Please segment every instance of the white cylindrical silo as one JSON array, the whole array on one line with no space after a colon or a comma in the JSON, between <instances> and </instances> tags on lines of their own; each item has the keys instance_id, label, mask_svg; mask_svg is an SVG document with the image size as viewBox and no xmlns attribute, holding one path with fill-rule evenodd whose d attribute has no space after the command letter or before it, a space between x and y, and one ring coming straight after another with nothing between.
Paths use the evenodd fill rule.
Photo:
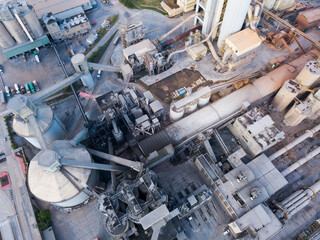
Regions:
<instances>
[{"instance_id":1,"label":"white cylindrical silo","mask_svg":"<svg viewBox=\"0 0 320 240\"><path fill-rule=\"evenodd\" d=\"M275 109L275 110L280 112L285 110L288 105L292 102L294 98L298 95L301 90L301 84L298 82L294 80L287 80L280 89L274 98L272 102L272 104Z\"/></svg>"},{"instance_id":2,"label":"white cylindrical silo","mask_svg":"<svg viewBox=\"0 0 320 240\"><path fill-rule=\"evenodd\" d=\"M9 48L15 45L15 41L14 40L6 29L0 21L0 46L5 49L8 48Z\"/></svg>"},{"instance_id":3,"label":"white cylindrical silo","mask_svg":"<svg viewBox=\"0 0 320 240\"><path fill-rule=\"evenodd\" d=\"M227 37L234 33L238 32L242 27L248 11L251 1L252 0L228 0L228 2L224 13L223 20L222 24L221 24L217 45L220 51L224 44L223 42Z\"/></svg>"},{"instance_id":4,"label":"white cylindrical silo","mask_svg":"<svg viewBox=\"0 0 320 240\"><path fill-rule=\"evenodd\" d=\"M198 103L198 107L203 107L209 103L211 95L211 93L209 93L199 98Z\"/></svg>"},{"instance_id":5,"label":"white cylindrical silo","mask_svg":"<svg viewBox=\"0 0 320 240\"><path fill-rule=\"evenodd\" d=\"M44 35L44 31L40 24L40 23L35 13L31 7L28 7L28 11L21 15L21 16L25 21L25 22L30 30L32 35L35 37L33 38L38 38Z\"/></svg>"},{"instance_id":6,"label":"white cylindrical silo","mask_svg":"<svg viewBox=\"0 0 320 240\"><path fill-rule=\"evenodd\" d=\"M184 109L185 107L185 113L188 113L186 114L194 112L197 108L198 104L198 100L195 100L193 101L186 105L185 105Z\"/></svg>"},{"instance_id":7,"label":"white cylindrical silo","mask_svg":"<svg viewBox=\"0 0 320 240\"><path fill-rule=\"evenodd\" d=\"M172 121L176 121L180 119L184 116L185 110L184 108L177 109L174 104L171 104L170 109L170 118Z\"/></svg>"},{"instance_id":8,"label":"white cylindrical silo","mask_svg":"<svg viewBox=\"0 0 320 240\"><path fill-rule=\"evenodd\" d=\"M312 108L313 104L309 102L305 101L306 102L299 103L295 103L291 108L285 115L284 118L284 122L289 126L296 126L300 123L305 119L312 115Z\"/></svg>"},{"instance_id":9,"label":"white cylindrical silo","mask_svg":"<svg viewBox=\"0 0 320 240\"><path fill-rule=\"evenodd\" d=\"M91 89L93 88L95 84L91 74L89 70L89 67L86 59L84 54L76 54L71 58L71 62L77 73L80 73L84 76L81 76L81 78L83 85Z\"/></svg>"},{"instance_id":10,"label":"white cylindrical silo","mask_svg":"<svg viewBox=\"0 0 320 240\"><path fill-rule=\"evenodd\" d=\"M61 140L63 141L56 141L50 145L48 150L40 151L30 162L28 172L28 185L30 190L35 197L41 200L60 207L73 207L83 203L90 197L82 185L76 181L71 182L60 170L61 166L60 159L65 159L84 162L92 162L91 156L85 148L79 147L75 147L68 141ZM70 173L70 179L73 176L79 179L90 187L94 187L96 180L96 172L90 169L78 168L67 166L62 167Z\"/></svg>"},{"instance_id":11,"label":"white cylindrical silo","mask_svg":"<svg viewBox=\"0 0 320 240\"><path fill-rule=\"evenodd\" d=\"M269 10L273 9L273 7L275 3L277 0L266 0L265 2L265 6L264 4L265 8L267 8Z\"/></svg>"},{"instance_id":12,"label":"white cylindrical silo","mask_svg":"<svg viewBox=\"0 0 320 240\"><path fill-rule=\"evenodd\" d=\"M287 9L291 7L292 7L295 2L295 0L277 0L274 5L273 8L275 10L279 11Z\"/></svg>"},{"instance_id":13,"label":"white cylindrical silo","mask_svg":"<svg viewBox=\"0 0 320 240\"><path fill-rule=\"evenodd\" d=\"M320 76L320 61L318 60L314 61L309 61L298 75L296 78L296 79L302 86L307 88L312 87L317 83L319 82Z\"/></svg>"},{"instance_id":14,"label":"white cylindrical silo","mask_svg":"<svg viewBox=\"0 0 320 240\"><path fill-rule=\"evenodd\" d=\"M52 110L49 106L38 106L36 114L36 118L41 131L43 134L45 141L46 139L47 144L51 144L53 141L65 138L66 130L64 126L58 118L54 114ZM38 140L33 129L28 121L23 119L16 114L13 119L13 129L19 136L23 137L28 141L34 146L40 149L40 145Z\"/></svg>"},{"instance_id":15,"label":"white cylindrical silo","mask_svg":"<svg viewBox=\"0 0 320 240\"><path fill-rule=\"evenodd\" d=\"M16 41L16 42L20 43L24 43L28 41L28 39L26 35L16 19L9 9L8 5L5 3L4 3L0 5L0 18L3 24L6 28L7 30Z\"/></svg>"}]
</instances>

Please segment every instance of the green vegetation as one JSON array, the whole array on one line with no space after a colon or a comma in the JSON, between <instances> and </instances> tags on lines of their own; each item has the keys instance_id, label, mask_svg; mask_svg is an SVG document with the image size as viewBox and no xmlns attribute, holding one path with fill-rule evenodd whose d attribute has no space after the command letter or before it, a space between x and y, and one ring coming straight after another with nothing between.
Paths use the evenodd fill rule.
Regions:
<instances>
[{"instance_id":1,"label":"green vegetation","mask_svg":"<svg viewBox=\"0 0 320 240\"><path fill-rule=\"evenodd\" d=\"M8 116L4 116L5 123L7 128L8 133L11 144L12 149L16 149L18 148L18 144L16 142L14 138L15 133L16 134L13 130L11 125L10 122L12 119L12 115L6 115Z\"/></svg>"},{"instance_id":2,"label":"green vegetation","mask_svg":"<svg viewBox=\"0 0 320 240\"><path fill-rule=\"evenodd\" d=\"M160 13L164 15L167 15L167 13L162 9L161 4L160 4L162 0L120 0L121 3L127 7L133 9L147 9L155 11Z\"/></svg>"},{"instance_id":3,"label":"green vegetation","mask_svg":"<svg viewBox=\"0 0 320 240\"><path fill-rule=\"evenodd\" d=\"M52 225L51 218L50 210L46 209L42 210L36 210L35 212L39 230L42 231L48 228Z\"/></svg>"},{"instance_id":4,"label":"green vegetation","mask_svg":"<svg viewBox=\"0 0 320 240\"><path fill-rule=\"evenodd\" d=\"M108 47L112 41L117 32L117 30L108 40L104 45L99 47L97 51L93 52L89 58L88 57L88 62L97 63L99 63L105 52L108 48Z\"/></svg>"},{"instance_id":5,"label":"green vegetation","mask_svg":"<svg viewBox=\"0 0 320 240\"><path fill-rule=\"evenodd\" d=\"M94 43L84 52L84 56L85 55L90 52L92 48L96 46L96 45L104 36L109 30L117 21L119 17L119 15L115 15L108 18L108 19L110 27L108 28L103 28L98 31L98 37Z\"/></svg>"}]
</instances>

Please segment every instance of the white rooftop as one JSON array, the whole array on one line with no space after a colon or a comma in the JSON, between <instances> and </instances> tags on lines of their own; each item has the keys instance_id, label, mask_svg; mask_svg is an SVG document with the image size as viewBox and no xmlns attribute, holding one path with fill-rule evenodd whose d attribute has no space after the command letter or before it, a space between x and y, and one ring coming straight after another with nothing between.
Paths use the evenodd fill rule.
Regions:
<instances>
[{"instance_id":1,"label":"white rooftop","mask_svg":"<svg viewBox=\"0 0 320 240\"><path fill-rule=\"evenodd\" d=\"M153 44L149 39L146 39L136 44L134 44L124 49L123 48L123 53L126 58L134 54L138 57L140 57L143 53L147 53L152 52L156 53L157 51L156 47Z\"/></svg>"},{"instance_id":2,"label":"white rooftop","mask_svg":"<svg viewBox=\"0 0 320 240\"><path fill-rule=\"evenodd\" d=\"M260 240L264 240L269 239L282 229L282 224L278 219L268 207L262 204L260 204L244 215L232 223L228 224L230 229L234 232L239 233L247 229L251 229L251 232L255 232L255 239Z\"/></svg>"}]
</instances>

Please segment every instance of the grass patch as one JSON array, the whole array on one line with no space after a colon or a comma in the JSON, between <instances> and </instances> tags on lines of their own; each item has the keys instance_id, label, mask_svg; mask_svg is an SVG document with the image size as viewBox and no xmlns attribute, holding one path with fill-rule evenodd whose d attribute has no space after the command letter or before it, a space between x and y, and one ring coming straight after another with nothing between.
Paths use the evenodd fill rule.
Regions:
<instances>
[{"instance_id":1,"label":"grass patch","mask_svg":"<svg viewBox=\"0 0 320 240\"><path fill-rule=\"evenodd\" d=\"M162 0L120 0L120 4L121 3L127 7L133 9L147 9L155 11L164 15L167 15L167 13L162 9L161 4L160 4Z\"/></svg>"},{"instance_id":2,"label":"grass patch","mask_svg":"<svg viewBox=\"0 0 320 240\"><path fill-rule=\"evenodd\" d=\"M99 30L98 33L98 37L94 43L90 46L88 50L86 50L83 54L85 55L91 51L96 45L104 36L108 31L117 21L119 17L118 13L117 15L112 16L108 18L109 24L110 22L110 27L108 29L104 28Z\"/></svg>"},{"instance_id":3,"label":"grass patch","mask_svg":"<svg viewBox=\"0 0 320 240\"><path fill-rule=\"evenodd\" d=\"M107 41L104 45L99 47L97 51L93 52L89 58L87 59L89 63L90 62L95 63L99 63L102 57L110 44L115 36L118 30L113 33L113 34Z\"/></svg>"}]
</instances>

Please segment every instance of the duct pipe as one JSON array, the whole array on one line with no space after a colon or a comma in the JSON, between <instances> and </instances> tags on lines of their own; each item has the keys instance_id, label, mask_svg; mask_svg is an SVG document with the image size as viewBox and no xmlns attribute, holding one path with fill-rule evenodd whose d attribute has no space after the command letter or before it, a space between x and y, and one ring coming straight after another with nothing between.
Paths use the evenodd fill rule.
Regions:
<instances>
[{"instance_id":1,"label":"duct pipe","mask_svg":"<svg viewBox=\"0 0 320 240\"><path fill-rule=\"evenodd\" d=\"M281 174L285 177L294 171L307 162L311 159L312 159L320 153L320 146L308 154L304 157L297 161L281 172Z\"/></svg>"},{"instance_id":2,"label":"duct pipe","mask_svg":"<svg viewBox=\"0 0 320 240\"><path fill-rule=\"evenodd\" d=\"M160 37L159 40L160 41L161 41L167 37L172 33L182 26L185 23L191 19L192 19L197 16L201 14L200 13L196 13L192 15L187 18L180 23L168 32Z\"/></svg>"},{"instance_id":3,"label":"duct pipe","mask_svg":"<svg viewBox=\"0 0 320 240\"><path fill-rule=\"evenodd\" d=\"M240 110L244 102L252 103L272 93L281 87L286 80L295 78L308 60L317 58L320 54L319 50L313 50L301 56L288 64L285 64L278 68L270 72L266 75L258 79L254 82L218 100L172 124L165 128L171 138L174 145L177 145L187 139L206 129L236 112Z\"/></svg>"},{"instance_id":4,"label":"duct pipe","mask_svg":"<svg viewBox=\"0 0 320 240\"><path fill-rule=\"evenodd\" d=\"M76 136L72 139L70 141L72 145L76 147L79 142L80 142L84 139L88 132L88 128L84 128L79 132L78 132Z\"/></svg>"},{"instance_id":5,"label":"duct pipe","mask_svg":"<svg viewBox=\"0 0 320 240\"><path fill-rule=\"evenodd\" d=\"M111 172L111 192L114 193L115 193L116 189L116 177L115 172ZM108 139L108 150L109 154L113 155L113 147L110 136ZM115 166L115 163L111 161L110 160L110 164L113 166Z\"/></svg>"},{"instance_id":6,"label":"duct pipe","mask_svg":"<svg viewBox=\"0 0 320 240\"><path fill-rule=\"evenodd\" d=\"M112 161L118 164L129 167L135 170L136 171L141 172L143 169L143 165L142 163L133 161L119 157L109 154L94 150L95 149L91 149L87 148L87 149L89 152L91 154L96 156L107 160Z\"/></svg>"},{"instance_id":7,"label":"duct pipe","mask_svg":"<svg viewBox=\"0 0 320 240\"><path fill-rule=\"evenodd\" d=\"M28 118L28 120L31 126L34 131L37 138L39 142L41 150L46 150L47 148L47 144L43 135L37 122L35 115L31 114Z\"/></svg>"},{"instance_id":8,"label":"duct pipe","mask_svg":"<svg viewBox=\"0 0 320 240\"><path fill-rule=\"evenodd\" d=\"M20 25L28 37L31 42L35 42L34 41L30 34L23 23L20 18L16 12L16 10L14 10L14 15Z\"/></svg>"},{"instance_id":9,"label":"duct pipe","mask_svg":"<svg viewBox=\"0 0 320 240\"><path fill-rule=\"evenodd\" d=\"M294 193L287 198L283 201L282 202L282 203L286 208L287 204L288 203L293 199L299 195L303 192L302 188L301 190L299 190Z\"/></svg>"},{"instance_id":10,"label":"duct pipe","mask_svg":"<svg viewBox=\"0 0 320 240\"><path fill-rule=\"evenodd\" d=\"M307 139L314 136L320 129L320 124L311 129L306 131L304 134L297 138L293 141L288 144L284 147L279 150L268 157L271 161L275 160L275 159L284 154L297 145Z\"/></svg>"}]
</instances>

